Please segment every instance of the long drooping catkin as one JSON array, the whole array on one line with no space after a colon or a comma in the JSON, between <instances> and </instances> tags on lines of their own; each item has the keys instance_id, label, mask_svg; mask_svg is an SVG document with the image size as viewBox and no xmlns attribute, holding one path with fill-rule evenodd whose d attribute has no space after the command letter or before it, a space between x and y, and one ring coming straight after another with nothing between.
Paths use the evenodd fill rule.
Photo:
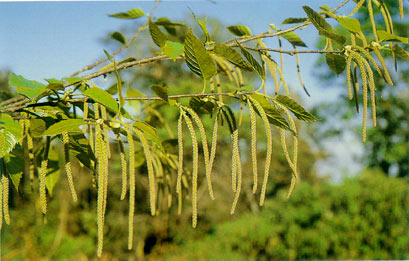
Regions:
<instances>
[{"instance_id":1,"label":"long drooping catkin","mask_svg":"<svg viewBox=\"0 0 409 261\"><path fill-rule=\"evenodd\" d=\"M192 182L192 227L196 228L197 224L197 199L198 167L198 144L196 135L192 122L189 117L185 114L183 114L184 118L190 134L192 142L193 157L193 161Z\"/></svg>"},{"instance_id":2,"label":"long drooping catkin","mask_svg":"<svg viewBox=\"0 0 409 261\"><path fill-rule=\"evenodd\" d=\"M371 62L380 76L383 77L383 74L381 70L375 60L371 55L366 49L362 47L357 45L358 46L353 46L357 49L365 56L367 60Z\"/></svg>"},{"instance_id":3,"label":"long drooping catkin","mask_svg":"<svg viewBox=\"0 0 409 261\"><path fill-rule=\"evenodd\" d=\"M298 52L296 47L295 45L293 46L296 58L296 64L298 77L301 85L303 89L308 96L310 96L310 95L308 91L305 86L305 85L302 80L300 69L300 64Z\"/></svg>"},{"instance_id":4,"label":"long drooping catkin","mask_svg":"<svg viewBox=\"0 0 409 261\"><path fill-rule=\"evenodd\" d=\"M375 84L374 80L373 73L369 64L365 59L361 59L364 64L366 68L368 76L368 80L371 98L372 117L373 125L374 126L376 126L376 110L375 91Z\"/></svg>"},{"instance_id":5,"label":"long drooping catkin","mask_svg":"<svg viewBox=\"0 0 409 261\"><path fill-rule=\"evenodd\" d=\"M128 232L128 250L132 249L133 241L133 222L134 216L135 194L135 150L133 136L131 130L127 129L128 144L129 150L129 178L130 182L129 207Z\"/></svg>"},{"instance_id":6,"label":"long drooping catkin","mask_svg":"<svg viewBox=\"0 0 409 261\"><path fill-rule=\"evenodd\" d=\"M263 108L259 103L259 102L254 99L250 96L248 96L249 99L253 104L259 113L264 123L266 133L267 141L267 150L266 154L265 171L264 175L263 182L260 199L260 206L264 205L265 196L267 185L271 161L272 149L272 136L269 122L266 114Z\"/></svg>"},{"instance_id":7,"label":"long drooping catkin","mask_svg":"<svg viewBox=\"0 0 409 261\"><path fill-rule=\"evenodd\" d=\"M3 224L3 183L1 179L0 180L0 232Z\"/></svg>"},{"instance_id":8,"label":"long drooping catkin","mask_svg":"<svg viewBox=\"0 0 409 261\"><path fill-rule=\"evenodd\" d=\"M43 159L41 163L40 175L39 179L40 187L40 198L41 206L43 214L47 214L47 208L46 189L46 178L48 162L48 158L50 143L51 140L49 136L47 136L46 141Z\"/></svg>"},{"instance_id":9,"label":"long drooping catkin","mask_svg":"<svg viewBox=\"0 0 409 261\"><path fill-rule=\"evenodd\" d=\"M384 73L385 79L387 83L393 86L394 85L390 77L390 75L385 63L385 62L378 48L374 45L373 44L373 49L378 59L382 66Z\"/></svg>"},{"instance_id":10,"label":"long drooping catkin","mask_svg":"<svg viewBox=\"0 0 409 261\"><path fill-rule=\"evenodd\" d=\"M250 115L251 145L251 157L252 161L253 179L253 194L255 194L257 190L258 180L257 158L257 125L256 114L252 105L249 101L248 104Z\"/></svg>"},{"instance_id":11,"label":"long drooping catkin","mask_svg":"<svg viewBox=\"0 0 409 261\"><path fill-rule=\"evenodd\" d=\"M104 133L104 137L107 153L108 159L112 158L111 157L110 146L108 132L108 128L105 123L103 126ZM106 119L107 121L107 116L106 107L104 106L100 106L102 119L105 121Z\"/></svg>"},{"instance_id":12,"label":"long drooping catkin","mask_svg":"<svg viewBox=\"0 0 409 261\"><path fill-rule=\"evenodd\" d=\"M98 179L97 186L98 184L97 201L97 211L98 243L97 256L101 258L103 246L103 238L104 234L103 232L104 226L105 204L106 199L105 198L105 182L106 174L104 173L106 170L106 162L107 157L106 152L106 148L104 143L104 139L102 133L101 127L98 123L95 127L96 131L95 130L96 146L96 157L98 161L98 168L97 173Z\"/></svg>"},{"instance_id":13,"label":"long drooping catkin","mask_svg":"<svg viewBox=\"0 0 409 261\"><path fill-rule=\"evenodd\" d=\"M69 138L68 132L64 132L63 134L62 132L63 139L64 149L65 169L69 186L71 193L73 201L76 202L78 199L73 180L72 173L70 157Z\"/></svg>"},{"instance_id":14,"label":"long drooping catkin","mask_svg":"<svg viewBox=\"0 0 409 261\"><path fill-rule=\"evenodd\" d=\"M119 133L116 135L118 143L118 147L120 154L121 168L122 186L121 191L120 200L124 200L126 196L127 188L127 165L125 152L123 144Z\"/></svg>"},{"instance_id":15,"label":"long drooping catkin","mask_svg":"<svg viewBox=\"0 0 409 261\"><path fill-rule=\"evenodd\" d=\"M353 94L351 84L351 67L353 55L350 54L347 59L346 68L346 73L347 85L349 101L353 99Z\"/></svg>"},{"instance_id":16,"label":"long drooping catkin","mask_svg":"<svg viewBox=\"0 0 409 261\"><path fill-rule=\"evenodd\" d=\"M215 158L217 145L218 133L218 113L216 113L216 114L213 127L212 137L212 141L210 154L209 165L210 172L212 171Z\"/></svg>"},{"instance_id":17,"label":"long drooping catkin","mask_svg":"<svg viewBox=\"0 0 409 261\"><path fill-rule=\"evenodd\" d=\"M83 120L87 120L88 119L89 109L89 104L86 102L84 102L83 105ZM86 134L87 132L87 126L89 126L85 123L83 126L83 133Z\"/></svg>"},{"instance_id":18,"label":"long drooping catkin","mask_svg":"<svg viewBox=\"0 0 409 261\"><path fill-rule=\"evenodd\" d=\"M190 108L186 107L183 108L191 115L195 122L199 130L199 132L201 136L203 150L205 166L205 170L208 188L209 194L211 199L214 200L214 195L211 180L211 171L209 163L209 155L207 139L206 133L202 122L200 118L194 110Z\"/></svg>"},{"instance_id":19,"label":"long drooping catkin","mask_svg":"<svg viewBox=\"0 0 409 261\"><path fill-rule=\"evenodd\" d=\"M30 128L30 120L26 120L25 124L27 137L27 145L29 160L29 173L30 185L32 190L34 189L34 185L35 169L34 152L34 148L33 139L31 135Z\"/></svg>"},{"instance_id":20,"label":"long drooping catkin","mask_svg":"<svg viewBox=\"0 0 409 261\"><path fill-rule=\"evenodd\" d=\"M4 215L4 219L7 225L10 225L9 205L9 178L4 175L3 173L2 182L2 202L3 208L2 208ZM0 210L1 212L1 208Z\"/></svg>"},{"instance_id":21,"label":"long drooping catkin","mask_svg":"<svg viewBox=\"0 0 409 261\"><path fill-rule=\"evenodd\" d=\"M177 126L178 144L178 170L177 174L176 191L178 194L181 193L181 183L183 171L183 153L184 155L183 148L183 114L184 114L183 110L180 110L180 114L178 120Z\"/></svg>"},{"instance_id":22,"label":"long drooping catkin","mask_svg":"<svg viewBox=\"0 0 409 261\"><path fill-rule=\"evenodd\" d=\"M156 198L155 179L154 172L153 168L151 152L149 146L149 145L143 133L134 127L133 130L138 137L142 144L144 152L147 165L148 173L148 179L149 185L150 197L151 215L154 216L156 212Z\"/></svg>"},{"instance_id":23,"label":"long drooping catkin","mask_svg":"<svg viewBox=\"0 0 409 261\"><path fill-rule=\"evenodd\" d=\"M230 214L234 214L238 201L240 195L242 183L242 176L241 163L238 142L239 137L238 136L238 129L237 129L233 132L232 136L233 140L232 142L238 145L234 148L233 154L235 158L235 162L237 166L236 170L237 174L236 176L237 178L236 184L237 184L235 191L235 194Z\"/></svg>"},{"instance_id":24,"label":"long drooping catkin","mask_svg":"<svg viewBox=\"0 0 409 261\"><path fill-rule=\"evenodd\" d=\"M238 164L237 160L236 153L238 150L238 140L234 134L236 130L234 130L232 134L231 132L232 150L232 191L235 192L236 192L237 186L237 168Z\"/></svg>"}]
</instances>

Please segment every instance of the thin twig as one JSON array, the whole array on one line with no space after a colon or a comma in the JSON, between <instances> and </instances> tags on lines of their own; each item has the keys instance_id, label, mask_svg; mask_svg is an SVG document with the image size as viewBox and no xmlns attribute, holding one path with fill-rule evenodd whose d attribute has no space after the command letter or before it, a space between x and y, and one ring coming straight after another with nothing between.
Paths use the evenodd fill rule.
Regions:
<instances>
[{"instance_id":1,"label":"thin twig","mask_svg":"<svg viewBox=\"0 0 409 261\"><path fill-rule=\"evenodd\" d=\"M292 55L296 54L305 53L342 53L345 51L343 50L337 50L333 51L325 50L306 50L302 51L302 50L293 51L289 51L277 49L267 48L258 48L247 46L241 46L244 48L256 51L268 51L275 52Z\"/></svg>"}]
</instances>

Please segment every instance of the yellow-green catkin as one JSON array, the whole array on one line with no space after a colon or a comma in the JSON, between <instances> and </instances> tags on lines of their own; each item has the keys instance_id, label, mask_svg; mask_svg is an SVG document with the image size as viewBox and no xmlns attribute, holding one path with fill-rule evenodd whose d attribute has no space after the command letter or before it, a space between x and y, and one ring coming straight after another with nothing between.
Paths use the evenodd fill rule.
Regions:
<instances>
[{"instance_id":1,"label":"yellow-green catkin","mask_svg":"<svg viewBox=\"0 0 409 261\"><path fill-rule=\"evenodd\" d=\"M211 150L210 152L209 167L210 171L212 171L216 154L217 143L218 135L218 113L216 113L216 114L213 127L212 138Z\"/></svg>"},{"instance_id":2,"label":"yellow-green catkin","mask_svg":"<svg viewBox=\"0 0 409 261\"><path fill-rule=\"evenodd\" d=\"M147 165L148 173L148 181L149 185L150 199L151 214L153 217L156 213L156 193L155 182L155 178L152 161L152 157L148 142L147 141L143 133L137 129L133 129L135 133L141 141L143 148Z\"/></svg>"},{"instance_id":3,"label":"yellow-green catkin","mask_svg":"<svg viewBox=\"0 0 409 261\"><path fill-rule=\"evenodd\" d=\"M22 138L19 141L20 145L24 144L23 143L25 132L25 119L21 119L20 121L19 119L19 124L21 129L21 133L20 134ZM21 115L23 115L22 113Z\"/></svg>"},{"instance_id":4,"label":"yellow-green catkin","mask_svg":"<svg viewBox=\"0 0 409 261\"><path fill-rule=\"evenodd\" d=\"M3 224L3 183L1 179L0 180L0 232Z\"/></svg>"},{"instance_id":5,"label":"yellow-green catkin","mask_svg":"<svg viewBox=\"0 0 409 261\"><path fill-rule=\"evenodd\" d=\"M234 139L236 138L235 132L238 130L233 130L235 131L231 134L232 148L232 191L235 192L236 192L237 184L237 166L238 166L236 154L235 154L238 150L238 140Z\"/></svg>"},{"instance_id":6,"label":"yellow-green catkin","mask_svg":"<svg viewBox=\"0 0 409 261\"><path fill-rule=\"evenodd\" d=\"M104 142L100 125L96 125L96 136L95 134L96 142L96 155L98 162L98 167L97 174L98 178L97 184L98 188L97 195L97 235L98 239L97 256L101 258L103 246L104 215L105 205L104 207L105 195L104 191L105 189L105 182L104 180L105 176L104 171L105 169L104 164L106 149L104 146Z\"/></svg>"},{"instance_id":7,"label":"yellow-green catkin","mask_svg":"<svg viewBox=\"0 0 409 261\"><path fill-rule=\"evenodd\" d=\"M209 163L209 155L207 139L206 133L202 122L200 118L194 110L190 108L186 107L186 111L191 115L195 122L199 130L199 132L201 136L203 150L205 166L206 178L207 179L208 191L211 199L214 200L214 195L211 180L211 171Z\"/></svg>"},{"instance_id":8,"label":"yellow-green catkin","mask_svg":"<svg viewBox=\"0 0 409 261\"><path fill-rule=\"evenodd\" d=\"M403 13L404 15L403 8L403 0L399 0L399 9L400 19L403 19Z\"/></svg>"},{"instance_id":9,"label":"yellow-green catkin","mask_svg":"<svg viewBox=\"0 0 409 261\"><path fill-rule=\"evenodd\" d=\"M133 241L133 223L134 217L135 195L135 150L133 136L131 130L127 129L128 144L129 152L129 178L130 182L129 187L130 185L129 204L129 209L128 230L128 250L132 249Z\"/></svg>"},{"instance_id":10,"label":"yellow-green catkin","mask_svg":"<svg viewBox=\"0 0 409 261\"><path fill-rule=\"evenodd\" d=\"M120 137L120 134L116 134L117 139L118 143L118 147L120 154L121 168L122 186L121 191L120 200L124 200L126 196L127 188L127 164L125 152L124 147L122 141Z\"/></svg>"},{"instance_id":11,"label":"yellow-green catkin","mask_svg":"<svg viewBox=\"0 0 409 261\"><path fill-rule=\"evenodd\" d=\"M251 146L251 157L252 161L253 179L253 187L252 191L254 195L255 194L257 190L258 183L258 179L257 158L257 121L256 114L252 105L249 101L248 104L250 114L250 118Z\"/></svg>"},{"instance_id":12,"label":"yellow-green catkin","mask_svg":"<svg viewBox=\"0 0 409 261\"><path fill-rule=\"evenodd\" d=\"M297 72L299 80L300 83L303 89L308 96L310 96L309 92L308 91L305 86L305 85L302 80L300 69L300 61L298 53L296 46L293 46L296 58L296 62Z\"/></svg>"},{"instance_id":13,"label":"yellow-green catkin","mask_svg":"<svg viewBox=\"0 0 409 261\"><path fill-rule=\"evenodd\" d=\"M390 75L385 63L385 62L379 50L376 46L373 45L373 49L377 57L380 62L384 72L385 79L387 83L393 86L394 85L390 77Z\"/></svg>"},{"instance_id":14,"label":"yellow-green catkin","mask_svg":"<svg viewBox=\"0 0 409 261\"><path fill-rule=\"evenodd\" d=\"M193 158L192 184L192 226L194 229L197 225L197 197L198 175L198 144L196 135L192 122L189 117L185 114L183 114L184 118L190 134L192 142Z\"/></svg>"},{"instance_id":15,"label":"yellow-green catkin","mask_svg":"<svg viewBox=\"0 0 409 261\"><path fill-rule=\"evenodd\" d=\"M83 105L83 119L85 122L88 118L89 110L89 104L86 102L84 102ZM89 126L85 123L83 126L83 133L86 134L87 132L87 126Z\"/></svg>"},{"instance_id":16,"label":"yellow-green catkin","mask_svg":"<svg viewBox=\"0 0 409 261\"><path fill-rule=\"evenodd\" d=\"M43 159L42 158L40 173L39 182L40 186L40 201L43 214L47 214L47 207L46 188L46 176L48 168L48 155L49 151L50 143L51 140L49 136L47 136L46 141Z\"/></svg>"},{"instance_id":17,"label":"yellow-green catkin","mask_svg":"<svg viewBox=\"0 0 409 261\"><path fill-rule=\"evenodd\" d=\"M363 64L362 60L363 58L358 54L354 52L350 52L352 53L350 54L354 56L354 60L356 61L361 72L362 81L363 89L363 114L362 133L362 137L364 143L366 140L366 132L367 112L367 102L368 98L367 89L367 77L364 64Z\"/></svg>"},{"instance_id":18,"label":"yellow-green catkin","mask_svg":"<svg viewBox=\"0 0 409 261\"><path fill-rule=\"evenodd\" d=\"M355 48L359 50L366 58L367 60L371 62L380 76L383 77L383 74L381 70L375 60L368 51L364 48L359 46L355 46Z\"/></svg>"},{"instance_id":19,"label":"yellow-green catkin","mask_svg":"<svg viewBox=\"0 0 409 261\"><path fill-rule=\"evenodd\" d=\"M235 151L233 151L233 153L237 167L236 168L236 175L237 179L236 184L235 194L230 214L234 214L237 205L241 190L242 182L242 175L241 164L239 148L238 143L239 138L238 135L238 129L236 129L233 133L233 141L236 145L234 147Z\"/></svg>"},{"instance_id":20,"label":"yellow-green catkin","mask_svg":"<svg viewBox=\"0 0 409 261\"><path fill-rule=\"evenodd\" d=\"M349 15L350 16L351 16L356 13L359 9L366 1L367 0L360 0L356 5L355 7Z\"/></svg>"},{"instance_id":21,"label":"yellow-green catkin","mask_svg":"<svg viewBox=\"0 0 409 261\"><path fill-rule=\"evenodd\" d=\"M266 114L262 106L254 99L250 97L252 96L248 96L250 100L258 111L259 111L261 117L264 123L266 133L267 141L267 148L265 166L265 170L262 187L260 199L260 206L264 205L265 196L267 185L270 167L271 162L272 150L272 136L269 122Z\"/></svg>"},{"instance_id":22,"label":"yellow-green catkin","mask_svg":"<svg viewBox=\"0 0 409 261\"><path fill-rule=\"evenodd\" d=\"M65 169L69 186L71 193L73 201L76 202L78 199L73 180L71 164L70 155L69 141L69 137L68 132L64 132L63 134L62 132L63 139L64 149Z\"/></svg>"},{"instance_id":23,"label":"yellow-green catkin","mask_svg":"<svg viewBox=\"0 0 409 261\"><path fill-rule=\"evenodd\" d=\"M181 186L183 170L183 153L184 155L183 148L183 113L184 113L181 109L180 114L178 120L177 126L178 144L178 168L176 186L176 191L178 194L181 193L182 186Z\"/></svg>"},{"instance_id":24,"label":"yellow-green catkin","mask_svg":"<svg viewBox=\"0 0 409 261\"><path fill-rule=\"evenodd\" d=\"M9 205L9 178L7 177L3 174L2 181L2 202L3 208L2 208L4 215L4 219L7 225L10 225ZM1 208L0 210L1 212Z\"/></svg>"},{"instance_id":25,"label":"yellow-green catkin","mask_svg":"<svg viewBox=\"0 0 409 261\"><path fill-rule=\"evenodd\" d=\"M346 71L347 85L349 101L353 99L353 94L351 86L351 68L352 60L353 56L350 54L347 59L346 67Z\"/></svg>"},{"instance_id":26,"label":"yellow-green catkin","mask_svg":"<svg viewBox=\"0 0 409 261\"><path fill-rule=\"evenodd\" d=\"M108 159L112 158L111 157L110 145L109 141L108 128L106 124L104 124L103 127L104 132L104 136L106 147ZM103 120L105 121L107 120L107 116L106 107L104 106L100 106L101 110L101 115Z\"/></svg>"},{"instance_id":27,"label":"yellow-green catkin","mask_svg":"<svg viewBox=\"0 0 409 261\"><path fill-rule=\"evenodd\" d=\"M29 160L29 176L31 188L34 189L34 183L35 171L34 152L34 148L33 139L31 135L30 128L30 120L26 120L25 124L27 136L27 145Z\"/></svg>"},{"instance_id":28,"label":"yellow-green catkin","mask_svg":"<svg viewBox=\"0 0 409 261\"><path fill-rule=\"evenodd\" d=\"M376 127L376 110L375 91L376 89L374 80L373 73L369 64L364 58L363 61L363 62L367 70L368 76L368 80L370 92L371 100L372 117L373 125L374 126Z\"/></svg>"}]
</instances>

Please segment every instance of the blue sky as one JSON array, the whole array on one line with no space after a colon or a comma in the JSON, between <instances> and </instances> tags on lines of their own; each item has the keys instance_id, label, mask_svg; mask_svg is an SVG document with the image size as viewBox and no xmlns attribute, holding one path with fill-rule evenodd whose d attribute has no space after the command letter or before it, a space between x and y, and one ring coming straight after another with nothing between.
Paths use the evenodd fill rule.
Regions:
<instances>
[{"instance_id":1,"label":"blue sky","mask_svg":"<svg viewBox=\"0 0 409 261\"><path fill-rule=\"evenodd\" d=\"M8 69L27 78L40 81L45 78L59 78L64 77L104 56L101 39L105 36L132 22L108 17L107 14L125 11L131 8L140 7L148 14L155 3L151 1L134 1L132 2L0 2L0 70ZM190 13L189 6L197 16L217 17L224 25L243 24L249 26L254 33L259 33L268 30L269 23L279 25L286 17L306 17L301 5L308 5L316 10L323 4L333 7L342 1L270 0L224 1L216 0L215 4L209 1L163 1L159 6L155 14L156 17L166 16L171 19L182 20ZM304 102L307 106L326 99L336 99L339 88L326 88L320 85L319 79L313 77L312 73L317 55L304 54L300 56L301 60L303 79L312 96L310 99L300 92ZM295 68L295 57L286 57L285 75L291 86L299 88L298 80ZM317 35L314 28L310 27L298 32L310 48L314 49ZM330 146L345 152L342 142L336 142ZM339 11L347 13L351 10L352 5L348 5ZM287 44L284 48L291 49Z\"/></svg>"}]
</instances>

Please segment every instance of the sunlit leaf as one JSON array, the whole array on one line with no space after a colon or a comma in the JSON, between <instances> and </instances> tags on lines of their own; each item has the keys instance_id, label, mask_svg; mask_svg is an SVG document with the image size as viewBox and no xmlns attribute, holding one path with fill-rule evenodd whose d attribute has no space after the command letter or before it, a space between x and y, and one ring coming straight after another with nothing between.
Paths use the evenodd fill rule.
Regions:
<instances>
[{"instance_id":1,"label":"sunlit leaf","mask_svg":"<svg viewBox=\"0 0 409 261\"><path fill-rule=\"evenodd\" d=\"M233 34L237 36L251 36L252 34L250 28L244 25L231 25L233 26L228 26L227 29Z\"/></svg>"},{"instance_id":2,"label":"sunlit leaf","mask_svg":"<svg viewBox=\"0 0 409 261\"><path fill-rule=\"evenodd\" d=\"M108 15L108 16L116 18L125 19L135 19L141 17L145 15L142 9L138 8L134 8L125 12L121 12Z\"/></svg>"},{"instance_id":3,"label":"sunlit leaf","mask_svg":"<svg viewBox=\"0 0 409 261\"><path fill-rule=\"evenodd\" d=\"M49 83L46 87L47 89L54 90L64 90L63 81L61 81L53 78L51 79L44 79Z\"/></svg>"},{"instance_id":4,"label":"sunlit leaf","mask_svg":"<svg viewBox=\"0 0 409 261\"><path fill-rule=\"evenodd\" d=\"M84 93L84 95L103 105L109 109L116 113L118 112L118 105L116 101L109 93L104 90L97 88L88 88Z\"/></svg>"},{"instance_id":5,"label":"sunlit leaf","mask_svg":"<svg viewBox=\"0 0 409 261\"><path fill-rule=\"evenodd\" d=\"M85 124L85 121L81 119L70 119L66 120L63 120L56 123L50 126L43 134L43 136L52 136L60 134L64 132L77 132L82 131L78 128L82 125Z\"/></svg>"},{"instance_id":6,"label":"sunlit leaf","mask_svg":"<svg viewBox=\"0 0 409 261\"><path fill-rule=\"evenodd\" d=\"M287 24L302 23L308 20L308 18L289 18L285 19L282 23L283 24Z\"/></svg>"},{"instance_id":7,"label":"sunlit leaf","mask_svg":"<svg viewBox=\"0 0 409 261\"><path fill-rule=\"evenodd\" d=\"M167 40L167 36L163 33L157 25L151 21L149 21L149 31L152 39L154 43L158 46L162 48L165 44Z\"/></svg>"},{"instance_id":8,"label":"sunlit leaf","mask_svg":"<svg viewBox=\"0 0 409 261\"><path fill-rule=\"evenodd\" d=\"M295 32L288 32L280 35L285 38L287 40L293 45L296 46L307 47L307 46Z\"/></svg>"},{"instance_id":9,"label":"sunlit leaf","mask_svg":"<svg viewBox=\"0 0 409 261\"><path fill-rule=\"evenodd\" d=\"M175 61L179 56L183 54L184 50L184 45L180 43L171 41L166 41L164 46L163 49L164 53Z\"/></svg>"},{"instance_id":10,"label":"sunlit leaf","mask_svg":"<svg viewBox=\"0 0 409 261\"><path fill-rule=\"evenodd\" d=\"M212 59L207 51L201 42L193 33L191 29L187 33L185 40L184 50L185 56L185 60L188 67L195 73L204 79L208 79L212 77L216 72L216 67Z\"/></svg>"},{"instance_id":11,"label":"sunlit leaf","mask_svg":"<svg viewBox=\"0 0 409 261\"><path fill-rule=\"evenodd\" d=\"M203 21L197 18L195 14L194 14L192 10L192 14L194 18L197 22L202 30L203 33L206 39L205 38L205 42L211 41L211 39L206 26L206 21Z\"/></svg>"},{"instance_id":12,"label":"sunlit leaf","mask_svg":"<svg viewBox=\"0 0 409 261\"><path fill-rule=\"evenodd\" d=\"M9 76L9 80L8 82L10 87L15 87L18 93L32 99L47 91L46 85L36 81L26 79L23 77L19 75L13 74L15 73L10 73Z\"/></svg>"},{"instance_id":13,"label":"sunlit leaf","mask_svg":"<svg viewBox=\"0 0 409 261\"><path fill-rule=\"evenodd\" d=\"M289 97L287 96L281 95L277 95L271 100L274 102L278 103L282 105L294 113L294 114L298 119L306 122L310 122L320 120L307 111L300 105L295 101Z\"/></svg>"},{"instance_id":14,"label":"sunlit leaf","mask_svg":"<svg viewBox=\"0 0 409 261\"><path fill-rule=\"evenodd\" d=\"M358 33L361 32L361 28L359 20L357 20L357 19L345 16L337 16L337 20L340 24L342 26L348 30L352 32Z\"/></svg>"},{"instance_id":15,"label":"sunlit leaf","mask_svg":"<svg viewBox=\"0 0 409 261\"><path fill-rule=\"evenodd\" d=\"M330 24L320 15L311 8L307 6L303 6L303 8L309 19L315 27L319 30L323 29L331 32L332 30L332 28Z\"/></svg>"},{"instance_id":16,"label":"sunlit leaf","mask_svg":"<svg viewBox=\"0 0 409 261\"><path fill-rule=\"evenodd\" d=\"M265 79L265 71L264 69L250 53L246 50L237 42L237 43L239 46L242 53L249 63L253 68L260 76L263 79Z\"/></svg>"},{"instance_id":17,"label":"sunlit leaf","mask_svg":"<svg viewBox=\"0 0 409 261\"><path fill-rule=\"evenodd\" d=\"M15 121L14 121L13 117L7 114L1 113L0 116L0 128L3 128L10 132L15 138L18 142L22 137L21 136L21 127L19 123Z\"/></svg>"},{"instance_id":18,"label":"sunlit leaf","mask_svg":"<svg viewBox=\"0 0 409 261\"><path fill-rule=\"evenodd\" d=\"M240 53L235 50L231 47L224 44L217 44L214 48L214 52L218 55L223 57L227 59L228 61L242 69L248 71L253 71L253 67L244 60L240 54Z\"/></svg>"},{"instance_id":19,"label":"sunlit leaf","mask_svg":"<svg viewBox=\"0 0 409 261\"><path fill-rule=\"evenodd\" d=\"M252 94L251 97L258 101L265 111L266 112L267 116L269 123L286 130L291 130L287 121L281 114L266 98L261 95L256 93L257 94ZM254 106L255 111L259 114L259 113L256 107Z\"/></svg>"},{"instance_id":20,"label":"sunlit leaf","mask_svg":"<svg viewBox=\"0 0 409 261\"><path fill-rule=\"evenodd\" d=\"M377 33L381 42L385 41L389 41L400 42L406 44L408 44L409 42L409 38L405 37L402 37L394 35L384 30L377 30Z\"/></svg>"},{"instance_id":21,"label":"sunlit leaf","mask_svg":"<svg viewBox=\"0 0 409 261\"><path fill-rule=\"evenodd\" d=\"M9 154L13 149L16 144L17 144L17 140L13 134L9 131L5 129L0 129L0 158L2 158Z\"/></svg>"},{"instance_id":22,"label":"sunlit leaf","mask_svg":"<svg viewBox=\"0 0 409 261\"><path fill-rule=\"evenodd\" d=\"M404 49L398 45L396 43L394 46L394 50L397 55L403 59L407 61L409 61L409 52Z\"/></svg>"},{"instance_id":23,"label":"sunlit leaf","mask_svg":"<svg viewBox=\"0 0 409 261\"><path fill-rule=\"evenodd\" d=\"M165 101L168 102L168 90L167 86L161 85L155 85L151 86L151 88L154 92L156 94Z\"/></svg>"},{"instance_id":24,"label":"sunlit leaf","mask_svg":"<svg viewBox=\"0 0 409 261\"><path fill-rule=\"evenodd\" d=\"M19 145L17 145L11 152L10 154L5 157L4 158L4 162L6 166L7 172L17 192L18 190L19 192L19 186L24 170L24 164L22 164L22 159L24 159L24 152L23 148Z\"/></svg>"}]
</instances>

